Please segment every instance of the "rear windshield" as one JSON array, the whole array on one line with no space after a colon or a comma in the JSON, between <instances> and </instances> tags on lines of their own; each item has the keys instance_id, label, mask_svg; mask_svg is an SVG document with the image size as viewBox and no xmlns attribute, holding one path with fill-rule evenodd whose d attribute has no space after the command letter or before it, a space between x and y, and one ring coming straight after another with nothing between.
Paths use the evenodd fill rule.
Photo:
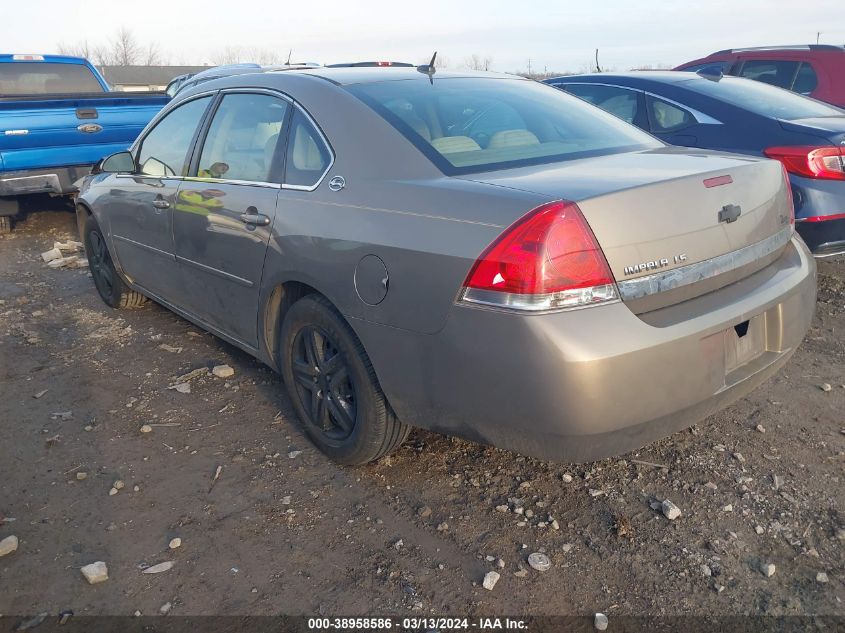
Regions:
<instances>
[{"instance_id":1,"label":"rear windshield","mask_svg":"<svg viewBox=\"0 0 845 633\"><path fill-rule=\"evenodd\" d=\"M8 63L0 63L0 96L21 95L59 94L101 93L105 91L91 71L85 65L42 62L12 62Z\"/></svg>"},{"instance_id":2,"label":"rear windshield","mask_svg":"<svg viewBox=\"0 0 845 633\"><path fill-rule=\"evenodd\" d=\"M724 77L718 81L702 79L692 79L681 84L686 88L715 99L732 104L760 115L779 119L790 120L817 117L844 116L845 111L835 107L789 91L754 80L728 77Z\"/></svg>"},{"instance_id":3,"label":"rear windshield","mask_svg":"<svg viewBox=\"0 0 845 633\"><path fill-rule=\"evenodd\" d=\"M451 175L555 162L571 159L662 146L661 142L613 116L547 85L516 79L490 78L439 78L435 76L433 81L401 80L348 86L351 92L372 107L434 162L445 173Z\"/></svg>"}]
</instances>

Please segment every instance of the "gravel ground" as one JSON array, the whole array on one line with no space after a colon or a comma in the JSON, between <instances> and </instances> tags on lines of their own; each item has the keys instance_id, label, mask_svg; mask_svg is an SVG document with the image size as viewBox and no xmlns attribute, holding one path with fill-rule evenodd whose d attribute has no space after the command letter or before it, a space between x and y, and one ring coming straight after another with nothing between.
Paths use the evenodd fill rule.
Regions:
<instances>
[{"instance_id":1,"label":"gravel ground","mask_svg":"<svg viewBox=\"0 0 845 633\"><path fill-rule=\"evenodd\" d=\"M0 538L17 535L18 549L0 558L0 615L73 610L78 615L157 613L168 603L170 614L342 614L347 615L594 614L807 614L845 615L845 527L843 481L845 446L845 259L820 261L820 293L816 320L801 349L778 375L732 407L686 431L621 458L576 466L542 461L418 430L396 454L363 468L337 467L311 446L298 427L278 375L251 358L155 304L136 311L116 312L102 304L85 269L49 268L39 256L57 241L77 239L72 213L56 209L29 214L10 236L0 236ZM79 569L98 560L108 564L108 581L89 586ZM551 568L539 572L527 564L530 553L546 553ZM234 368L234 376L219 379L206 369L224 363ZM668 498L681 514L671 522L658 503ZM159 574L142 573L147 567L171 560L175 565ZM490 570L502 574L492 591L481 585ZM190 394L168 388L181 381L190 383Z\"/></svg>"}]
</instances>

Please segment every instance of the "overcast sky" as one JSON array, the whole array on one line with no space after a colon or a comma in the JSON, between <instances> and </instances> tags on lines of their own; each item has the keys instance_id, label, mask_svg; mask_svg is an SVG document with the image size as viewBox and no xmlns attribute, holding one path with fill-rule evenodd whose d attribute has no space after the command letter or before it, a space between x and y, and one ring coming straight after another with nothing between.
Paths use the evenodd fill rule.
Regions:
<instances>
[{"instance_id":1,"label":"overcast sky","mask_svg":"<svg viewBox=\"0 0 845 633\"><path fill-rule=\"evenodd\" d=\"M472 53L492 58L492 69L503 71L526 70L530 58L533 70L584 70L592 60L594 48L599 48L601 65L619 70L648 65L681 63L723 48L780 44L815 43L817 31L821 31L820 43L845 44L845 0L697 0L582 0L578 1L518 0L323 1L237 0L106 2L99 0L1 0L0 52L30 53L55 52L59 43L73 44L86 39L91 47L105 44L122 25L131 29L140 44L155 42L169 63L203 64L212 62L228 47L253 47L276 51L284 57L292 47L294 61L322 62L389 59L419 63L436 50L454 67L461 67Z\"/></svg>"}]
</instances>

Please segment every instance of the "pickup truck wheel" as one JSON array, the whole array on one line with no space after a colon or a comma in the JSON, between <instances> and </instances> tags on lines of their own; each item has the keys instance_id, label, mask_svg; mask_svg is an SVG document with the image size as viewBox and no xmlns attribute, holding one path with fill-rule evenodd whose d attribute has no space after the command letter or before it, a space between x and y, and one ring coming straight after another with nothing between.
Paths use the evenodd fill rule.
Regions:
<instances>
[{"instance_id":1,"label":"pickup truck wheel","mask_svg":"<svg viewBox=\"0 0 845 633\"><path fill-rule=\"evenodd\" d=\"M98 292L105 303L110 307L127 309L141 307L148 299L143 295L130 289L121 278L115 267L104 238L95 219L90 215L85 221L84 230L84 243L90 270Z\"/></svg>"},{"instance_id":2,"label":"pickup truck wheel","mask_svg":"<svg viewBox=\"0 0 845 633\"><path fill-rule=\"evenodd\" d=\"M380 387L372 365L360 341L329 301L318 295L308 295L295 303L288 311L283 321L280 339L280 358L283 378L294 407L312 441L326 454L339 464L360 465L376 460L398 448L408 436L410 428L397 418Z\"/></svg>"},{"instance_id":3,"label":"pickup truck wheel","mask_svg":"<svg viewBox=\"0 0 845 633\"><path fill-rule=\"evenodd\" d=\"M11 221L10 217L6 216L0 216L0 234L8 234L11 230Z\"/></svg>"}]
</instances>

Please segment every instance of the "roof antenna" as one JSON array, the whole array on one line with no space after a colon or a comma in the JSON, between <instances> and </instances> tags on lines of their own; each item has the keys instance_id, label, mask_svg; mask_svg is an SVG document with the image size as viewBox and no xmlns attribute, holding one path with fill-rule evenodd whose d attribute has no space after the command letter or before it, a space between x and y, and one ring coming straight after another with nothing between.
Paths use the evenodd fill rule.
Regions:
<instances>
[{"instance_id":1,"label":"roof antenna","mask_svg":"<svg viewBox=\"0 0 845 633\"><path fill-rule=\"evenodd\" d=\"M291 66L291 61L290 63L292 53L292 49L293 48L289 49L289 53L285 65L289 66L290 64Z\"/></svg>"},{"instance_id":2,"label":"roof antenna","mask_svg":"<svg viewBox=\"0 0 845 633\"><path fill-rule=\"evenodd\" d=\"M417 71L428 75L431 83L433 84L433 76L436 71L435 62L437 54L437 51L435 51L429 63L430 64L417 66Z\"/></svg>"}]
</instances>

